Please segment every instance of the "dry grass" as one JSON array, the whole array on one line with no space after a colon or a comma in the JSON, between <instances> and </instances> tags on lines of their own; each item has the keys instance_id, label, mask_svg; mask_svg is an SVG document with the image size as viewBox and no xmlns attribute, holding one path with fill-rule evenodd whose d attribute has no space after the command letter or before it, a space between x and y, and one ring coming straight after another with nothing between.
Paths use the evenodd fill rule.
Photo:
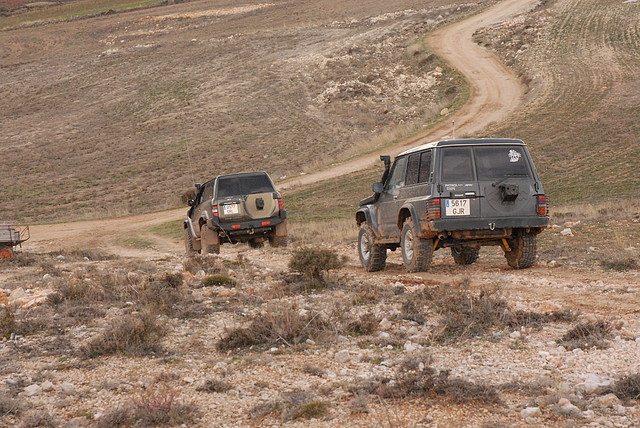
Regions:
<instances>
[{"instance_id":1,"label":"dry grass","mask_svg":"<svg viewBox=\"0 0 640 428\"><path fill-rule=\"evenodd\" d=\"M611 387L610 392L612 392L619 398L623 400L640 400L640 373L638 373L624 376L615 381Z\"/></svg>"},{"instance_id":2,"label":"dry grass","mask_svg":"<svg viewBox=\"0 0 640 428\"><path fill-rule=\"evenodd\" d=\"M577 349L589 349L593 348L600 349L605 349L609 347L608 340L612 337L613 323L608 320L597 320L578 323L566 333L558 340L558 344L570 350Z\"/></svg>"},{"instance_id":3,"label":"dry grass","mask_svg":"<svg viewBox=\"0 0 640 428\"><path fill-rule=\"evenodd\" d=\"M121 354L136 356L141 355L157 354L162 351L161 342L167 332L167 327L153 315L147 312L138 314L131 314L112 320L105 328L102 333L89 341L82 349L83 355L89 358L94 358L102 355Z\"/></svg>"},{"instance_id":4,"label":"dry grass","mask_svg":"<svg viewBox=\"0 0 640 428\"><path fill-rule=\"evenodd\" d=\"M325 401L317 400L314 393L305 390L295 389L295 390L281 393L278 399L259 405L250 411L254 418L261 418L267 415L275 412L279 412L279 418L284 422L301 419L319 418L327 414L330 405Z\"/></svg>"}]
</instances>

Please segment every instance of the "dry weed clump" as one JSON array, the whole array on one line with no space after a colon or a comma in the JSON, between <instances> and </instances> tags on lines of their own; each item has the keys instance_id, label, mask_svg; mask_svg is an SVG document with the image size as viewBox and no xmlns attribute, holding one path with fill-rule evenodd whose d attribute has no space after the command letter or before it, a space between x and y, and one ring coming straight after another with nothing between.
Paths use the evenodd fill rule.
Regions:
<instances>
[{"instance_id":1,"label":"dry weed clump","mask_svg":"<svg viewBox=\"0 0 640 428\"><path fill-rule=\"evenodd\" d=\"M226 382L221 379L215 378L209 378L204 381L203 385L200 386L196 389L197 391L213 393L221 393L226 392L232 389L233 387L232 385Z\"/></svg>"},{"instance_id":2,"label":"dry weed clump","mask_svg":"<svg viewBox=\"0 0 640 428\"><path fill-rule=\"evenodd\" d=\"M9 415L18 415L22 410L22 406L20 402L7 395L4 393L0 393L0 416Z\"/></svg>"},{"instance_id":3,"label":"dry weed clump","mask_svg":"<svg viewBox=\"0 0 640 428\"><path fill-rule=\"evenodd\" d=\"M130 355L142 355L158 353L162 350L161 345L161 341L167 333L167 329L165 325L158 321L156 317L147 312L136 314L129 314L113 320L108 324L100 335L94 338L82 348L82 352L86 358L94 358L101 355L121 354Z\"/></svg>"},{"instance_id":4,"label":"dry weed clump","mask_svg":"<svg viewBox=\"0 0 640 428\"><path fill-rule=\"evenodd\" d=\"M218 259L213 256L192 255L183 260L183 264L184 270L194 275L201 271L202 271L206 274L215 274L220 272L221 270L217 263Z\"/></svg>"},{"instance_id":5,"label":"dry weed clump","mask_svg":"<svg viewBox=\"0 0 640 428\"><path fill-rule=\"evenodd\" d=\"M612 322L607 320L599 320L595 321L591 321L578 323L563 336L559 339L558 344L564 346L566 349L571 350L579 348L584 349L596 348L597 349L606 349L609 345L607 339L611 339L613 326Z\"/></svg>"},{"instance_id":6,"label":"dry weed clump","mask_svg":"<svg viewBox=\"0 0 640 428\"><path fill-rule=\"evenodd\" d=\"M275 412L279 412L280 419L284 422L301 419L309 419L322 417L328 413L329 405L326 401L318 400L312 392L299 389L281 393L278 399L265 403L254 408L251 413L254 418L264 417Z\"/></svg>"},{"instance_id":7,"label":"dry weed clump","mask_svg":"<svg viewBox=\"0 0 640 428\"><path fill-rule=\"evenodd\" d=\"M202 287L208 287L219 286L231 288L236 285L236 280L231 277L227 275L221 274L214 274L205 277L202 281Z\"/></svg>"},{"instance_id":8,"label":"dry weed clump","mask_svg":"<svg viewBox=\"0 0 640 428\"><path fill-rule=\"evenodd\" d=\"M639 269L640 267L637 260L630 257L626 257L622 254L609 257L605 259L600 259L600 264L604 269L622 272Z\"/></svg>"},{"instance_id":9,"label":"dry weed clump","mask_svg":"<svg viewBox=\"0 0 640 428\"><path fill-rule=\"evenodd\" d=\"M11 334L16 332L16 326L14 310L12 307L8 305L4 307L0 307L0 337L9 338Z\"/></svg>"},{"instance_id":10,"label":"dry weed clump","mask_svg":"<svg viewBox=\"0 0 640 428\"><path fill-rule=\"evenodd\" d=\"M46 411L40 409L31 411L23 416L21 423L19 426L21 428L56 428L60 426L60 422L56 418Z\"/></svg>"},{"instance_id":11,"label":"dry weed clump","mask_svg":"<svg viewBox=\"0 0 640 428\"><path fill-rule=\"evenodd\" d=\"M619 398L623 400L640 400L640 373L630 375L619 378L611 387L610 390L605 392L606 393L612 392Z\"/></svg>"},{"instance_id":12,"label":"dry weed clump","mask_svg":"<svg viewBox=\"0 0 640 428\"><path fill-rule=\"evenodd\" d=\"M323 283L323 274L330 270L340 269L345 265L346 261L345 257L340 257L335 251L327 249L303 248L294 251L289 264L289 268L293 271L301 273L308 278L314 283Z\"/></svg>"},{"instance_id":13,"label":"dry weed clump","mask_svg":"<svg viewBox=\"0 0 640 428\"><path fill-rule=\"evenodd\" d=\"M398 399L422 397L444 396L456 403L462 403L475 402L489 404L495 404L500 403L498 391L494 386L482 383L478 383L459 378L451 378L448 370L437 370L429 366L430 358L427 354L426 359L410 358L398 365L394 377L390 378L381 377L364 380L350 389L355 396L366 394L374 394L386 399Z\"/></svg>"},{"instance_id":14,"label":"dry weed clump","mask_svg":"<svg viewBox=\"0 0 640 428\"><path fill-rule=\"evenodd\" d=\"M185 425L191 424L199 418L201 414L197 406L190 402L184 402L178 398L177 391L166 384L162 383L151 386L128 404L114 408L98 420L97 428L106 428L128 426L136 426L151 427Z\"/></svg>"},{"instance_id":15,"label":"dry weed clump","mask_svg":"<svg viewBox=\"0 0 640 428\"><path fill-rule=\"evenodd\" d=\"M222 351L251 347L257 345L272 345L283 344L289 346L295 346L309 339L317 339L331 330L331 324L325 320L320 312L310 312L302 311L294 304L286 304L281 306L273 305L267 311L254 317L248 327L240 327L226 330L225 335L217 344L217 348Z\"/></svg>"}]
</instances>

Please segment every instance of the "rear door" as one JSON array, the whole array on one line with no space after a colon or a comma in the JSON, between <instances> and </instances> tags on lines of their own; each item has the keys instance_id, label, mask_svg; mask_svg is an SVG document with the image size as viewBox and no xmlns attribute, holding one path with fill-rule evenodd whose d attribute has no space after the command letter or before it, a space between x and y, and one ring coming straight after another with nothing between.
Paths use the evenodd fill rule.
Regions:
<instances>
[{"instance_id":1,"label":"rear door","mask_svg":"<svg viewBox=\"0 0 640 428\"><path fill-rule=\"evenodd\" d=\"M457 147L443 147L440 151L440 176L442 203L441 212L442 218L458 218L463 219L476 218L482 216L480 201L480 189L477 180L473 160L473 152L472 147Z\"/></svg>"},{"instance_id":2,"label":"rear door","mask_svg":"<svg viewBox=\"0 0 640 428\"><path fill-rule=\"evenodd\" d=\"M253 174L243 174L221 177L218 180L218 184L216 194L216 200L218 204L219 214L220 221L244 221L258 219L267 218L277 215L278 211L278 202L275 196L275 189L269 177L263 173L257 173Z\"/></svg>"},{"instance_id":3,"label":"rear door","mask_svg":"<svg viewBox=\"0 0 640 428\"><path fill-rule=\"evenodd\" d=\"M535 216L536 212L535 181L531 161L525 146L521 145L488 145L473 147L479 187L482 194L481 210L484 217L489 218Z\"/></svg>"}]
</instances>

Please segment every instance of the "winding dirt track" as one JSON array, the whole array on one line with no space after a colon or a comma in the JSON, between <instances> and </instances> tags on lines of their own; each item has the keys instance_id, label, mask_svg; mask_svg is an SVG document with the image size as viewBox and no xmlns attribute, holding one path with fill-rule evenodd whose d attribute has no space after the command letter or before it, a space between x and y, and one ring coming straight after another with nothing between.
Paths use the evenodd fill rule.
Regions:
<instances>
[{"instance_id":1,"label":"winding dirt track","mask_svg":"<svg viewBox=\"0 0 640 428\"><path fill-rule=\"evenodd\" d=\"M515 111L522 102L524 94L524 87L515 74L500 61L497 56L473 42L472 35L479 28L501 21L530 9L536 4L537 0L506 0L476 15L438 30L427 37L427 44L439 55L447 60L451 66L463 73L471 84L471 100L448 120L424 133L401 142L393 147L346 162L324 170L287 180L279 184L279 189L287 189L333 178L366 168L377 162L380 154L398 154L407 147L451 137L452 121L455 121L457 137L473 135L491 123L503 120ZM80 247L86 244L96 245L123 233L182 218L186 211L185 207L173 210L121 218L32 226L30 244Z\"/></svg>"}]
</instances>

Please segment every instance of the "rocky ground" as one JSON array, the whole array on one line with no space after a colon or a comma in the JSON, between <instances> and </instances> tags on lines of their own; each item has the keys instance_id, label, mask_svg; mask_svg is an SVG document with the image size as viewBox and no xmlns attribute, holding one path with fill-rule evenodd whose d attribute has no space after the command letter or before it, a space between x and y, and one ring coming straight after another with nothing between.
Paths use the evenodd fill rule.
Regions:
<instances>
[{"instance_id":1,"label":"rocky ground","mask_svg":"<svg viewBox=\"0 0 640 428\"><path fill-rule=\"evenodd\" d=\"M300 246L300 238L287 249L224 247L221 256L183 257L176 242L170 251L150 248L117 256L100 249L47 252L33 247L3 266L4 299L1 319L0 424L7 426L100 426L156 425L217 426L372 426L523 426L637 426L640 422L639 388L640 322L637 305L639 295L638 248L637 222L608 222L621 241L617 256L592 244L601 226L587 222L561 223L543 235L538 265L525 271L509 270L498 250L484 249L476 265L458 267L444 251L437 252L432 270L422 274L404 274L399 255L391 253L386 271L368 275L359 267L352 241L341 241L316 247Z\"/></svg>"}]
</instances>

